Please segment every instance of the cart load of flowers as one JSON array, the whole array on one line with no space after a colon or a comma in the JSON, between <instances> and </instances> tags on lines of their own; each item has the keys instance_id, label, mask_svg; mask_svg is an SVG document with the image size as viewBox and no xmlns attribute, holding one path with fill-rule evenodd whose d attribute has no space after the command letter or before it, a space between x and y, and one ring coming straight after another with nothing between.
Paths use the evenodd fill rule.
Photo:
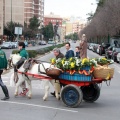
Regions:
<instances>
[{"instance_id":1,"label":"cart load of flowers","mask_svg":"<svg viewBox=\"0 0 120 120\"><path fill-rule=\"evenodd\" d=\"M59 58L59 59L52 58L51 60L51 64L56 66L58 68L62 70L62 72L59 76L59 78L64 80L79 81L90 81L94 78L104 79L108 79L112 78L114 73L114 69L113 69L107 66L111 63L111 61L106 59L107 58L101 58L87 59L89 58L80 59L76 57L73 57L69 59L62 58L64 59Z\"/></svg>"}]
</instances>

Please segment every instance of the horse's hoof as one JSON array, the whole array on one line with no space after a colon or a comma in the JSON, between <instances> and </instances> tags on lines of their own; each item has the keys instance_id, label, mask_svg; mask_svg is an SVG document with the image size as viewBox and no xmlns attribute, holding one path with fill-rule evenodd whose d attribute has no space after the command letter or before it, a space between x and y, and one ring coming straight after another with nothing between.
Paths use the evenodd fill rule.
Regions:
<instances>
[{"instance_id":1,"label":"horse's hoof","mask_svg":"<svg viewBox=\"0 0 120 120\"><path fill-rule=\"evenodd\" d=\"M28 96L29 99L33 98L31 97L33 96Z\"/></svg>"},{"instance_id":2,"label":"horse's hoof","mask_svg":"<svg viewBox=\"0 0 120 120\"><path fill-rule=\"evenodd\" d=\"M47 97L43 97L43 100L46 101L47 99Z\"/></svg>"},{"instance_id":3,"label":"horse's hoof","mask_svg":"<svg viewBox=\"0 0 120 120\"><path fill-rule=\"evenodd\" d=\"M14 93L15 98L17 95L18 97L18 93Z\"/></svg>"},{"instance_id":4,"label":"horse's hoof","mask_svg":"<svg viewBox=\"0 0 120 120\"><path fill-rule=\"evenodd\" d=\"M56 97L58 99L56 100L60 100L60 96Z\"/></svg>"}]
</instances>

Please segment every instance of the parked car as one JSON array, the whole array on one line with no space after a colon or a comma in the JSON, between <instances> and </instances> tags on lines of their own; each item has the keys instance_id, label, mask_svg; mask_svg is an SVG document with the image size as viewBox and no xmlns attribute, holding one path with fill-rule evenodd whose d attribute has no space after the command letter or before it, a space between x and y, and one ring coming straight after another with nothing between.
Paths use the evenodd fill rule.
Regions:
<instances>
[{"instance_id":1,"label":"parked car","mask_svg":"<svg viewBox=\"0 0 120 120\"><path fill-rule=\"evenodd\" d=\"M50 41L49 39L48 44L55 44L55 41L51 40Z\"/></svg>"},{"instance_id":2,"label":"parked car","mask_svg":"<svg viewBox=\"0 0 120 120\"><path fill-rule=\"evenodd\" d=\"M117 59L117 54L120 53L120 48L116 47L115 47L111 54L111 58L115 61L113 62L118 62Z\"/></svg>"},{"instance_id":3,"label":"parked car","mask_svg":"<svg viewBox=\"0 0 120 120\"><path fill-rule=\"evenodd\" d=\"M17 48L18 47L18 43L16 42L11 42L12 46L12 48Z\"/></svg>"},{"instance_id":4,"label":"parked car","mask_svg":"<svg viewBox=\"0 0 120 120\"><path fill-rule=\"evenodd\" d=\"M12 43L10 42L3 42L3 44L1 46L2 49L12 49L13 47Z\"/></svg>"},{"instance_id":5,"label":"parked car","mask_svg":"<svg viewBox=\"0 0 120 120\"><path fill-rule=\"evenodd\" d=\"M111 47L107 47L109 48L105 50L105 56L107 59L111 59L112 53L115 47L113 46L109 46Z\"/></svg>"},{"instance_id":6,"label":"parked car","mask_svg":"<svg viewBox=\"0 0 120 120\"><path fill-rule=\"evenodd\" d=\"M117 60L120 64L120 53L118 53L117 56Z\"/></svg>"},{"instance_id":7,"label":"parked car","mask_svg":"<svg viewBox=\"0 0 120 120\"><path fill-rule=\"evenodd\" d=\"M99 49L98 52L99 50L99 55L105 54L105 49L106 49L111 46L110 45L109 43L102 43L102 45L100 45L98 49Z\"/></svg>"},{"instance_id":8,"label":"parked car","mask_svg":"<svg viewBox=\"0 0 120 120\"><path fill-rule=\"evenodd\" d=\"M28 47L28 42L26 41L24 41L26 47Z\"/></svg>"},{"instance_id":9,"label":"parked car","mask_svg":"<svg viewBox=\"0 0 120 120\"><path fill-rule=\"evenodd\" d=\"M41 41L40 40L39 45L46 45L47 44L46 41Z\"/></svg>"},{"instance_id":10,"label":"parked car","mask_svg":"<svg viewBox=\"0 0 120 120\"><path fill-rule=\"evenodd\" d=\"M90 43L89 46L88 50L89 48L89 50L93 50L94 43Z\"/></svg>"},{"instance_id":11,"label":"parked car","mask_svg":"<svg viewBox=\"0 0 120 120\"><path fill-rule=\"evenodd\" d=\"M97 54L97 50L100 45L98 44L94 44L93 47L93 52L96 52Z\"/></svg>"}]
</instances>

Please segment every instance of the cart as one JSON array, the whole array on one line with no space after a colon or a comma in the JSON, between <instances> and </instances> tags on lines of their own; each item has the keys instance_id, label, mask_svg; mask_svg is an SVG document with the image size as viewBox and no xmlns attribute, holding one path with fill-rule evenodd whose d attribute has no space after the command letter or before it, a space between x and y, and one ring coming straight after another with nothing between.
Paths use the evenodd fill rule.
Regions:
<instances>
[{"instance_id":1,"label":"cart","mask_svg":"<svg viewBox=\"0 0 120 120\"><path fill-rule=\"evenodd\" d=\"M109 80L101 79L94 79L93 76L86 76L88 77L82 76L82 80L80 81L71 80L75 77L73 76L69 81L67 78L63 79L57 77L56 80L59 80L62 85L64 86L61 91L61 99L64 104L69 107L77 107L81 104L82 100L86 101L87 102L93 102L97 100L99 98L100 94L100 88L98 84L102 83L103 81L107 81ZM55 79L54 75L53 77L35 74L27 73L23 73L29 76L31 76L39 79L50 80ZM79 78L75 78L78 80L79 80ZM21 73L20 71L17 72ZM111 80L110 78L109 82Z\"/></svg>"},{"instance_id":2,"label":"cart","mask_svg":"<svg viewBox=\"0 0 120 120\"><path fill-rule=\"evenodd\" d=\"M84 82L86 81L80 82L73 81L61 80L60 78L60 83L64 84L65 85L62 90L61 93L61 99L66 106L71 107L77 107L81 104L82 100L83 100L87 102L93 102L97 100L99 98L100 94L100 86L99 88L98 84L104 82L102 81L106 81L107 80L99 79L93 79L89 82Z\"/></svg>"}]
</instances>

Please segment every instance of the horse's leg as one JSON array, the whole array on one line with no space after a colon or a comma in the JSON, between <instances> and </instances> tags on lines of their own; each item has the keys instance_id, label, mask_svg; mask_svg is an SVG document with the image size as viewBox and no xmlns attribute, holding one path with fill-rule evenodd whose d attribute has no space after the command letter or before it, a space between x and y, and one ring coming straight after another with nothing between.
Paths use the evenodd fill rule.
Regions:
<instances>
[{"instance_id":1,"label":"horse's leg","mask_svg":"<svg viewBox=\"0 0 120 120\"><path fill-rule=\"evenodd\" d=\"M58 100L60 99L59 92L60 94L60 88L61 90L60 85L60 84L58 80L52 80L50 81L51 83L54 87L55 91L55 95Z\"/></svg>"},{"instance_id":2,"label":"horse's leg","mask_svg":"<svg viewBox=\"0 0 120 120\"><path fill-rule=\"evenodd\" d=\"M15 94L13 95L18 96L18 91L19 87L25 80L21 74L18 74L18 79L19 77L17 84L16 82L15 93Z\"/></svg>"},{"instance_id":3,"label":"horse's leg","mask_svg":"<svg viewBox=\"0 0 120 120\"><path fill-rule=\"evenodd\" d=\"M28 92L28 98L31 99L32 95L32 89L31 80L30 79L26 79L26 82L28 86L29 91Z\"/></svg>"},{"instance_id":4,"label":"horse's leg","mask_svg":"<svg viewBox=\"0 0 120 120\"><path fill-rule=\"evenodd\" d=\"M45 94L43 98L44 101L47 100L50 87L49 82L49 80L45 80L44 82L45 82L44 86L45 92Z\"/></svg>"}]
</instances>

